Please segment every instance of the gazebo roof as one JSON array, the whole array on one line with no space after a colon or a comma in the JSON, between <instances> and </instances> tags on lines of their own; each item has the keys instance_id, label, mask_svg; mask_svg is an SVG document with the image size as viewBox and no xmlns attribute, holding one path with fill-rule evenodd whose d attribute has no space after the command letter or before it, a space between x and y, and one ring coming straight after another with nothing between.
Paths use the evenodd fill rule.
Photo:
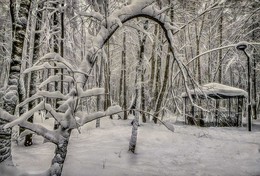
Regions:
<instances>
[{"instance_id":1,"label":"gazebo roof","mask_svg":"<svg viewBox=\"0 0 260 176\"><path fill-rule=\"evenodd\" d=\"M216 99L223 99L239 97L244 98L248 96L247 92L242 89L237 88L221 84L217 83L208 83L198 88L191 90L189 90L190 93L193 98L195 97L204 98L208 97ZM185 92L181 94L183 98L188 97L188 94Z\"/></svg>"}]
</instances>

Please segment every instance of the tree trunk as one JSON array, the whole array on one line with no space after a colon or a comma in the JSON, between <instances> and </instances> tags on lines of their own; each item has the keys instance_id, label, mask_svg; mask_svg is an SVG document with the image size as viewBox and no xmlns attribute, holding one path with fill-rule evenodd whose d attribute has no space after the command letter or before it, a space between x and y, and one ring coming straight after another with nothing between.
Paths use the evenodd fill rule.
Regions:
<instances>
[{"instance_id":1,"label":"tree trunk","mask_svg":"<svg viewBox=\"0 0 260 176\"><path fill-rule=\"evenodd\" d=\"M141 98L141 110L144 111L145 111L145 91L144 82L144 78L145 72L143 66L142 66L141 81L142 82L141 87L141 96L140 94ZM146 123L146 117L145 113L142 113L142 122L145 123Z\"/></svg>"},{"instance_id":2,"label":"tree trunk","mask_svg":"<svg viewBox=\"0 0 260 176\"><path fill-rule=\"evenodd\" d=\"M259 52L255 49L253 51L253 74L252 78L253 86L253 101L252 105L253 115L254 119L257 119L257 66L257 62L259 62L260 60L260 56ZM259 15L254 15L252 19L252 24L253 22L252 29L253 27L252 37L252 41L256 41L258 40L260 36L259 37L260 32L256 30L256 29L260 27L259 25L259 21L256 20L259 19ZM255 8L257 7L256 3L254 3L253 6L253 8Z\"/></svg>"},{"instance_id":3,"label":"tree trunk","mask_svg":"<svg viewBox=\"0 0 260 176\"><path fill-rule=\"evenodd\" d=\"M121 65L121 72L120 76L119 89L119 104L121 107L124 103L122 103L122 99L123 101L124 102L123 97L124 99L123 95L124 97L124 92L125 86L124 88L125 80L125 74L124 76L125 72L125 69L126 65L125 67L126 51L126 34L124 31L123 36L123 46L122 50Z\"/></svg>"},{"instance_id":4,"label":"tree trunk","mask_svg":"<svg viewBox=\"0 0 260 176\"><path fill-rule=\"evenodd\" d=\"M123 66L123 110L126 110L124 111L124 115L123 119L126 120L127 118L127 96L126 81L126 33L124 33L123 46L125 47L123 47L124 49L123 54L124 52L123 57L123 64L122 62Z\"/></svg>"},{"instance_id":5,"label":"tree trunk","mask_svg":"<svg viewBox=\"0 0 260 176\"><path fill-rule=\"evenodd\" d=\"M155 71L157 54L156 50L158 42L158 33L157 35L158 31L158 27L159 28L158 24L155 24L154 27L154 40L152 48L152 53L150 61L151 63L151 67L150 78L148 83L149 95L150 97L147 109L148 112L150 112L152 108L153 109L155 99L154 101L155 96L154 98L153 96L154 94L153 90L155 79Z\"/></svg>"},{"instance_id":6,"label":"tree trunk","mask_svg":"<svg viewBox=\"0 0 260 176\"><path fill-rule=\"evenodd\" d=\"M106 48L106 54L107 58L106 62L104 66L105 78L105 96L104 105L104 109L107 109L110 105L111 107L110 93L111 95L110 88L110 78L111 74L110 67L110 56L109 47L109 43L108 41ZM112 116L109 117L112 119Z\"/></svg>"},{"instance_id":7,"label":"tree trunk","mask_svg":"<svg viewBox=\"0 0 260 176\"><path fill-rule=\"evenodd\" d=\"M58 34L56 30L59 29L58 24L59 26L58 11L57 11L53 13L53 23L52 30L56 31L54 32L56 33L52 36L53 38L53 50L55 53L59 53L59 39L58 41L59 37ZM59 84L60 83L56 82L55 81L54 86L55 91L58 91L59 89ZM59 4L60 3L56 2L54 4L53 2L53 7L56 11L58 8ZM60 100L58 99L57 98L55 102L54 100L54 106L57 110L59 106L57 102ZM55 121L54 125L54 129L58 129L59 125L57 121ZM55 75L59 74L59 69L55 69L54 72ZM56 66L56 64L53 65Z\"/></svg>"},{"instance_id":8,"label":"tree trunk","mask_svg":"<svg viewBox=\"0 0 260 176\"><path fill-rule=\"evenodd\" d=\"M218 28L219 30L219 47L223 46L222 45L223 39L223 13L221 10L221 14ZM221 50L220 48L218 57L219 63L218 78L218 82L221 83L222 83L222 48Z\"/></svg>"},{"instance_id":9,"label":"tree trunk","mask_svg":"<svg viewBox=\"0 0 260 176\"><path fill-rule=\"evenodd\" d=\"M98 83L98 87L103 87L103 73L104 75L103 70L104 70L103 65L104 60L102 59L101 58L100 65L99 74ZM102 102L103 104L102 99L102 95L98 95L97 98L97 111L103 111ZM100 126L100 119L97 119L96 122L96 128L99 128Z\"/></svg>"},{"instance_id":10,"label":"tree trunk","mask_svg":"<svg viewBox=\"0 0 260 176\"><path fill-rule=\"evenodd\" d=\"M134 115L135 115L134 119L131 124L132 124L132 131L131 138L129 144L129 151L132 151L130 152L135 153L136 146L137 142L137 138L139 122L139 118L140 114L139 111L134 111ZM136 69L135 88L135 100L134 104L135 109L140 109L140 86L141 78L140 80L141 74L141 67L142 61L139 57L139 62L137 66L136 65Z\"/></svg>"},{"instance_id":11,"label":"tree trunk","mask_svg":"<svg viewBox=\"0 0 260 176\"><path fill-rule=\"evenodd\" d=\"M156 100L158 99L161 87L161 59L163 59L159 56L161 55L160 53L157 57L156 73L155 84L154 101L154 103L152 104L156 105ZM158 30L158 41L161 42L162 40L162 32L160 27ZM157 47L156 51L159 50L159 53L162 52L162 45L160 42L158 49ZM157 123L157 118L153 118L154 123ZM157 52L156 54L158 54ZM154 110L156 110L155 108Z\"/></svg>"},{"instance_id":12,"label":"tree trunk","mask_svg":"<svg viewBox=\"0 0 260 176\"><path fill-rule=\"evenodd\" d=\"M12 45L11 60L9 72L8 85L5 96L4 101L4 110L13 115L16 107L17 103L19 103L19 98L21 97L20 93L19 76L20 78L21 65L23 46L25 37L28 18L29 11L30 9L31 1L27 0L21 0L20 4L20 8L18 13L20 18L18 21L15 11L16 6L14 1L12 0L10 2L11 11L12 27L13 42ZM0 162L2 162L8 158L11 158L11 139L12 131L10 128L4 131L3 127L7 122L1 119L0 120L0 158Z\"/></svg>"},{"instance_id":13,"label":"tree trunk","mask_svg":"<svg viewBox=\"0 0 260 176\"><path fill-rule=\"evenodd\" d=\"M52 176L61 176L63 167L66 157L67 153L67 149L71 132L71 130L66 131L62 132L62 134L66 134L66 138L65 136L64 139L63 143L61 143L57 145L56 146L54 157L52 160L51 166L49 170L49 175Z\"/></svg>"},{"instance_id":14,"label":"tree trunk","mask_svg":"<svg viewBox=\"0 0 260 176\"><path fill-rule=\"evenodd\" d=\"M38 32L41 28L42 13L43 3L40 3L38 6L37 16L35 30L36 31L34 34L34 41L33 52L32 65L36 62L39 57L40 47L40 40L41 34ZM33 96L36 92L37 72L32 72L31 75L30 87L29 92L29 97ZM24 143L25 146L31 146L32 144L32 134L27 134L29 135L26 135ZM36 101L30 101L29 104L29 110L33 108L35 105ZM28 119L29 122L33 122L34 115Z\"/></svg>"},{"instance_id":15,"label":"tree trunk","mask_svg":"<svg viewBox=\"0 0 260 176\"><path fill-rule=\"evenodd\" d=\"M136 71L135 90L135 109L139 109L138 110L141 108L141 91L142 83L143 83L141 78L143 65L145 47L146 39L146 35L144 35L141 40L140 44L139 59L138 63L136 67ZM133 121L132 122L132 133L129 145L129 151L135 153L135 151L137 140L137 134L139 122L140 112L138 111L135 111L135 117ZM148 29L148 21L145 21L144 27L144 31ZM144 122L144 119L143 120Z\"/></svg>"},{"instance_id":16,"label":"tree trunk","mask_svg":"<svg viewBox=\"0 0 260 176\"><path fill-rule=\"evenodd\" d=\"M170 59L170 53L168 52L169 54L167 55L165 69L163 83L162 87L159 94L158 98L156 102L155 114L154 115L156 118L154 118L154 122L157 123L157 117L158 117L161 107L161 106L163 102L164 94L165 94L168 83L169 75Z\"/></svg>"},{"instance_id":17,"label":"tree trunk","mask_svg":"<svg viewBox=\"0 0 260 176\"><path fill-rule=\"evenodd\" d=\"M156 101L155 108L155 114L154 114L156 118L154 118L154 122L157 123L157 120L159 113L160 110L163 102L163 100L166 90L168 84L169 76L170 60L171 59L170 54L171 54L170 49L170 45L168 48L168 53L166 57L166 61L164 73L163 83L160 91L158 95L158 97ZM171 7L170 13L171 21L175 20L174 19L173 7L172 9Z\"/></svg>"},{"instance_id":18,"label":"tree trunk","mask_svg":"<svg viewBox=\"0 0 260 176\"><path fill-rule=\"evenodd\" d=\"M61 57L64 57L64 39L65 33L64 18L64 0L61 0L61 5L60 20L61 33L60 48L60 53ZM63 69L61 69L61 77L60 90L62 94L64 91L63 73Z\"/></svg>"}]
</instances>

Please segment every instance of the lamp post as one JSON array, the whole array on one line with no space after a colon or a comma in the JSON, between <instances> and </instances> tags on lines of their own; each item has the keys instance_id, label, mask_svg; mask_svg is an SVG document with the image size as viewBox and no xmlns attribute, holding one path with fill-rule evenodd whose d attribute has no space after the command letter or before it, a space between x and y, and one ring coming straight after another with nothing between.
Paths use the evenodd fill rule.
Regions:
<instances>
[{"instance_id":1,"label":"lamp post","mask_svg":"<svg viewBox=\"0 0 260 176\"><path fill-rule=\"evenodd\" d=\"M251 71L250 62L250 58L246 51L244 50L247 48L247 44L245 43L241 43L236 46L237 51L238 50L239 50L243 51L247 58L247 64L248 80L248 84L247 88L248 96L247 100L248 108L248 131L251 131L252 124L251 117Z\"/></svg>"}]
</instances>

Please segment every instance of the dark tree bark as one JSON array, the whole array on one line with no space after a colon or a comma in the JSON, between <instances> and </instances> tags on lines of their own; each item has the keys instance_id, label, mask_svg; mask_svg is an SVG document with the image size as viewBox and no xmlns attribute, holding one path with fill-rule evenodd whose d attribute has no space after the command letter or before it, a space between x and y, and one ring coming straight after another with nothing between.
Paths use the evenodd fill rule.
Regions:
<instances>
[{"instance_id":1,"label":"dark tree bark","mask_svg":"<svg viewBox=\"0 0 260 176\"><path fill-rule=\"evenodd\" d=\"M164 76L161 89L158 95L158 97L156 103L155 110L155 114L154 114L156 118L154 118L154 122L157 123L157 120L159 113L160 110L163 102L163 100L166 90L168 84L169 76L170 60L171 59L170 54L170 47L168 47L168 53L166 57L166 61L164 73ZM174 17L173 8L171 8L170 13L171 21L173 21Z\"/></svg>"},{"instance_id":2,"label":"dark tree bark","mask_svg":"<svg viewBox=\"0 0 260 176\"><path fill-rule=\"evenodd\" d=\"M103 67L104 63L102 62L104 62L103 57L100 62L99 74L98 81L98 85L96 86L101 87L103 87L104 84L103 83L104 65ZM102 100L102 95L98 95L97 98L97 111L103 111L102 101L103 99ZM96 128L99 128L100 126L100 119L97 119L96 122Z\"/></svg>"},{"instance_id":3,"label":"dark tree bark","mask_svg":"<svg viewBox=\"0 0 260 176\"><path fill-rule=\"evenodd\" d=\"M56 145L56 147L54 157L52 160L51 166L49 170L50 171L49 175L52 176L61 176L63 167L66 157L67 153L67 149L69 141L70 136L71 134L71 130L69 129L63 130L62 128L62 134L66 134L66 138L64 135L64 140L62 144Z\"/></svg>"},{"instance_id":4,"label":"dark tree bark","mask_svg":"<svg viewBox=\"0 0 260 176\"><path fill-rule=\"evenodd\" d=\"M253 114L254 119L257 119L257 81L258 83L257 76L257 69L256 67L258 62L260 62L260 55L254 47L253 56L253 74L252 78L253 86L253 98L252 96L253 102L252 106ZM252 18L252 29L253 31L251 36L252 40L253 41L257 41L260 37L260 32L256 29L260 27L259 22L259 17L260 17L259 13L257 14L255 14ZM257 3L254 3L252 6L254 9L257 8Z\"/></svg>"},{"instance_id":5,"label":"dark tree bark","mask_svg":"<svg viewBox=\"0 0 260 176\"><path fill-rule=\"evenodd\" d=\"M144 78L145 72L143 65L142 67L141 82L142 82L141 89L141 96L140 94L141 98L141 110L144 111L145 111L145 104L146 106L145 101L145 91L144 80L145 82ZM142 113L142 122L145 123L146 123L146 117L145 113Z\"/></svg>"},{"instance_id":6,"label":"dark tree bark","mask_svg":"<svg viewBox=\"0 0 260 176\"><path fill-rule=\"evenodd\" d=\"M221 11L220 19L218 28L219 32L219 44L220 48L222 46L223 38L223 12ZM218 75L218 82L221 83L222 83L222 66L223 68L222 64L223 60L222 62L223 58L222 60L222 49L219 50L218 60L219 64Z\"/></svg>"},{"instance_id":7,"label":"dark tree bark","mask_svg":"<svg viewBox=\"0 0 260 176\"><path fill-rule=\"evenodd\" d=\"M147 37L145 34L141 40L140 51L140 56L139 56L141 60L142 65L140 66L141 72L139 73L141 83L140 81L141 88L140 86L140 103L141 107L140 107L143 112L145 111L145 101L144 84L144 76L145 72L144 67L144 58L145 46L147 38ZM148 28L148 20L146 20L143 26L144 30L146 31ZM146 123L146 118L145 113L141 113L142 117L142 122Z\"/></svg>"},{"instance_id":8,"label":"dark tree bark","mask_svg":"<svg viewBox=\"0 0 260 176\"><path fill-rule=\"evenodd\" d=\"M38 32L41 28L42 14L43 2L40 2L40 5L39 3L37 13L36 16L37 16L35 29L34 40L33 53L32 64L33 64L37 61L39 57L40 47L40 41L41 33ZM29 97L33 96L36 92L37 72L32 72L31 75L30 88L29 93ZM26 135L24 143L25 146L31 146L32 144L32 134L27 134L29 135ZM29 110L33 108L35 105L36 101L33 101L29 102ZM28 119L29 122L33 122L34 115Z\"/></svg>"},{"instance_id":9,"label":"dark tree bark","mask_svg":"<svg viewBox=\"0 0 260 176\"><path fill-rule=\"evenodd\" d=\"M147 111L150 112L154 105L154 100L155 102L153 95L154 95L153 88L154 90L155 75L156 59L157 58L156 53L157 53L156 50L158 41L157 43L158 34L157 36L158 30L158 26L159 28L158 24L155 24L154 29L154 39L155 37L152 47L152 51L151 60L150 58L151 67L150 78L148 83L149 95L150 97L148 106Z\"/></svg>"},{"instance_id":10,"label":"dark tree bark","mask_svg":"<svg viewBox=\"0 0 260 176\"><path fill-rule=\"evenodd\" d=\"M156 102L158 99L161 87L161 59L162 59L160 55L161 54L155 53L158 54L156 60L157 58L156 63L156 71L155 84L154 99L153 98L154 102L154 103L151 104L156 105ZM162 31L160 27L158 30L158 41L161 42L162 40ZM159 44L158 48L156 48L156 51L159 50L159 53L162 52L162 44ZM157 118L154 117L153 119L154 123L157 123ZM154 110L156 110L155 107Z\"/></svg>"},{"instance_id":11,"label":"dark tree bark","mask_svg":"<svg viewBox=\"0 0 260 176\"><path fill-rule=\"evenodd\" d=\"M21 68L22 54L24 41L25 37L28 18L31 2L30 0L21 0L20 5L17 17L15 11L16 5L14 1L10 0L11 13L12 25L12 33L13 37L10 68L9 70L8 85L4 99L4 110L11 114L14 114L15 108L21 97L20 92L21 88L19 82ZM3 127L7 122L1 119L0 120L0 162L4 162L7 158L11 158L11 138L12 132L11 128L4 130Z\"/></svg>"},{"instance_id":12,"label":"dark tree bark","mask_svg":"<svg viewBox=\"0 0 260 176\"><path fill-rule=\"evenodd\" d=\"M124 33L123 43L124 47L123 47L124 49L122 59L123 59L122 63L123 65L123 106L122 106L124 110L128 109L127 108L127 96L126 81L126 33ZM123 119L126 120L127 118L127 112L128 111L124 111L124 115Z\"/></svg>"},{"instance_id":13,"label":"dark tree bark","mask_svg":"<svg viewBox=\"0 0 260 176\"><path fill-rule=\"evenodd\" d=\"M111 74L110 65L110 56L109 47L109 43L108 41L106 48L106 52L107 58L106 62L104 66L105 78L105 96L104 105L104 109L107 109L110 105L111 107L110 92L110 78ZM109 117L112 119L112 116Z\"/></svg>"},{"instance_id":14,"label":"dark tree bark","mask_svg":"<svg viewBox=\"0 0 260 176\"><path fill-rule=\"evenodd\" d=\"M59 53L60 48L59 47L59 38L58 34L60 34L60 33L56 31L59 29L58 24L59 26L59 21L58 14L59 16L59 11L57 11L53 13L53 24L52 29L54 33L55 31L55 33L52 38L53 38L53 50L55 53ZM52 6L56 11L59 5L59 3L58 2L55 2L55 4L54 2ZM56 92L57 91L59 90L59 83L57 82L56 81L54 86ZM56 99L55 103L54 101L54 107L58 108L59 106L57 102L59 101L59 99ZM54 124L54 129L58 129L59 125L56 120ZM56 75L60 73L59 69L55 69L54 74ZM54 66L56 66L55 63Z\"/></svg>"}]
</instances>

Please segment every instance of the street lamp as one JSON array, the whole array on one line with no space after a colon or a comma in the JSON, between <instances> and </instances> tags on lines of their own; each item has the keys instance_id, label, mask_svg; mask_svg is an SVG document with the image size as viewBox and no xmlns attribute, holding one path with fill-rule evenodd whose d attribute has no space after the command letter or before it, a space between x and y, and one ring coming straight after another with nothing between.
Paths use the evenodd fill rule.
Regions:
<instances>
[{"instance_id":1,"label":"street lamp","mask_svg":"<svg viewBox=\"0 0 260 176\"><path fill-rule=\"evenodd\" d=\"M239 50L243 51L247 58L247 63L248 79L248 84L247 88L248 94L247 102L248 106L248 131L251 131L252 126L251 115L251 72L250 68L251 70L250 63L250 58L246 51L245 51L248 45L246 44L248 43L239 43L236 47L237 50Z\"/></svg>"}]
</instances>

